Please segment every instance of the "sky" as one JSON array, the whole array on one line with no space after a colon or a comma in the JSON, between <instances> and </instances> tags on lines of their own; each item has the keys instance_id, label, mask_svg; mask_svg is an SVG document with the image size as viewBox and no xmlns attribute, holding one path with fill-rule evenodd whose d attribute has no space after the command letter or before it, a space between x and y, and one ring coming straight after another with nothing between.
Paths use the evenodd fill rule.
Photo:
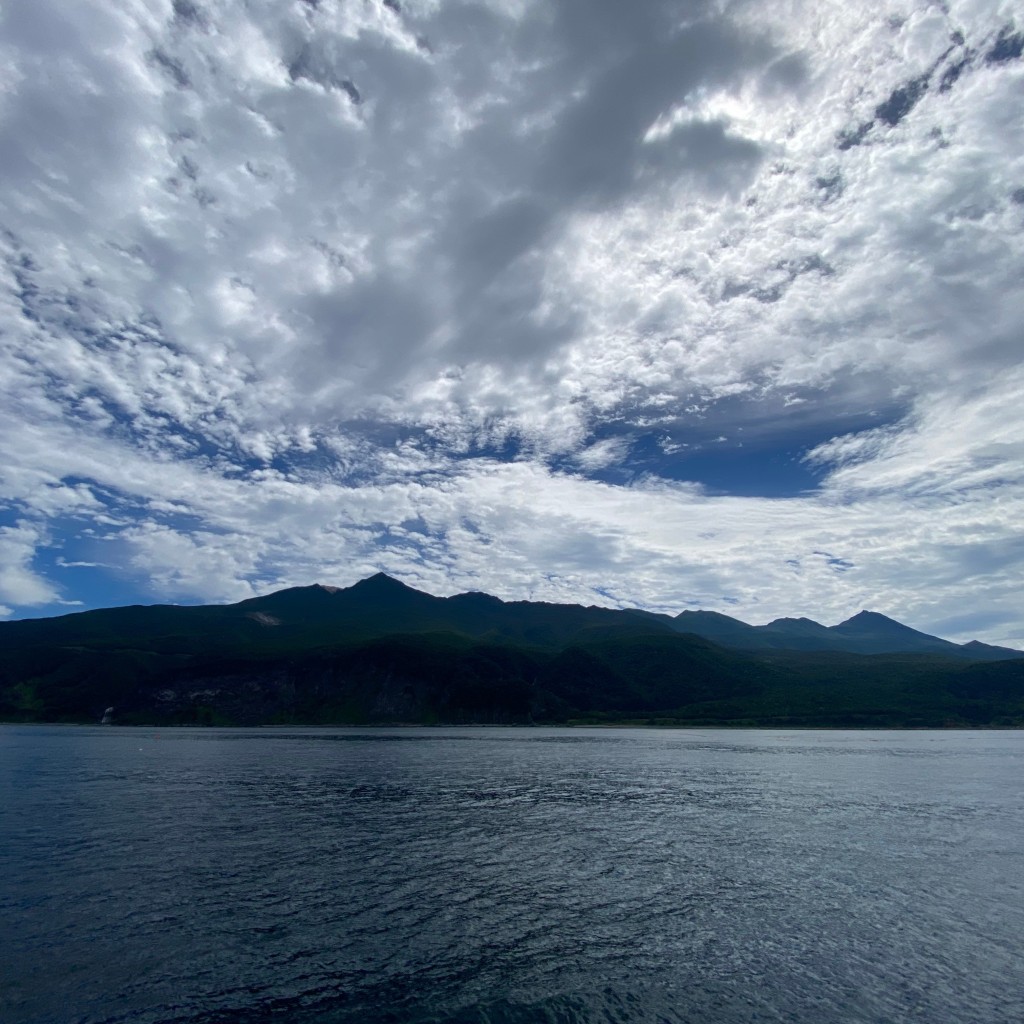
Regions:
<instances>
[{"instance_id":1,"label":"sky","mask_svg":"<svg viewBox=\"0 0 1024 1024\"><path fill-rule=\"evenodd\" d=\"M479 589L501 597L676 611L709 608L755 623L801 614L830 625L866 607L946 638L1024 646L1024 25L1017 0L895 0L874 5L822 0L75 0L0 1L0 616L17 619L127 603L225 603L315 581L344 587L379 570L438 596Z\"/></svg>"}]
</instances>

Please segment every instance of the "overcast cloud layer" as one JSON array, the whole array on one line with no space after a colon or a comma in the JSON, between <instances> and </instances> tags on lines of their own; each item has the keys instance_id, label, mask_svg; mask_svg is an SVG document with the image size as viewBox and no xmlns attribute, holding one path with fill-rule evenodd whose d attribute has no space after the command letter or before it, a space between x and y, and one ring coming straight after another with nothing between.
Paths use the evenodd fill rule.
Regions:
<instances>
[{"instance_id":1,"label":"overcast cloud layer","mask_svg":"<svg viewBox=\"0 0 1024 1024\"><path fill-rule=\"evenodd\" d=\"M657 2L653 0L76 0L0 1L0 611L20 617L130 601L228 601L311 581L346 585L379 569L439 595L477 588L506 597L726 612L755 623L794 614L834 623L866 606L945 637L1024 645L1024 335L1024 29L1011 2Z\"/></svg>"}]
</instances>

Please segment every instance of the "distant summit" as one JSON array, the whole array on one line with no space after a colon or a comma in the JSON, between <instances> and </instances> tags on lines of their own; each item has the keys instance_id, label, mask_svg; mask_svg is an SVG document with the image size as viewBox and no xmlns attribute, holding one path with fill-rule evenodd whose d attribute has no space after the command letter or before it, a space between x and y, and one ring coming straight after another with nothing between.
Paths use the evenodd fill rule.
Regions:
<instances>
[{"instance_id":1,"label":"distant summit","mask_svg":"<svg viewBox=\"0 0 1024 1024\"><path fill-rule=\"evenodd\" d=\"M993 661L1024 657L1024 652L974 641L961 645L916 630L880 613L864 610L830 628L807 618L780 618L761 626L752 626L719 613L700 611L683 612L672 620L675 628L682 632L691 632L730 647L747 650L782 650L831 651L864 654L937 654L969 660Z\"/></svg>"},{"instance_id":2,"label":"distant summit","mask_svg":"<svg viewBox=\"0 0 1024 1024\"><path fill-rule=\"evenodd\" d=\"M918 632L882 614L868 610L863 610L832 628L836 630L847 630L851 632L886 632L895 633Z\"/></svg>"},{"instance_id":3,"label":"distant summit","mask_svg":"<svg viewBox=\"0 0 1024 1024\"><path fill-rule=\"evenodd\" d=\"M832 628L835 635L846 639L865 653L885 653L893 650L926 653L962 653L962 647L937 637L915 630L879 613L864 610Z\"/></svg>"},{"instance_id":4,"label":"distant summit","mask_svg":"<svg viewBox=\"0 0 1024 1024\"><path fill-rule=\"evenodd\" d=\"M348 589L352 590L386 592L410 591L415 590L395 578L383 572L379 572L357 582ZM329 588L337 591L340 588Z\"/></svg>"}]
</instances>

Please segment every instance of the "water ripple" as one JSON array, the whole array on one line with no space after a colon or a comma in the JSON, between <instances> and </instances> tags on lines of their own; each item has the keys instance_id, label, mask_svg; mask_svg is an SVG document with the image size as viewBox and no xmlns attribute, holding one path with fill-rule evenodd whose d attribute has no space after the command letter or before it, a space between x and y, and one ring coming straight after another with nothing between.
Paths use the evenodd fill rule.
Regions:
<instances>
[{"instance_id":1,"label":"water ripple","mask_svg":"<svg viewBox=\"0 0 1024 1024\"><path fill-rule=\"evenodd\" d=\"M1024 804L1018 779L1024 734L742 733L581 730L159 730L0 727L0 941L0 1018L7 1024L348 1024L514 1024L534 1022L926 1021L930 1024L999 1024L1024 1019L1021 936L1024 932Z\"/></svg>"}]
</instances>

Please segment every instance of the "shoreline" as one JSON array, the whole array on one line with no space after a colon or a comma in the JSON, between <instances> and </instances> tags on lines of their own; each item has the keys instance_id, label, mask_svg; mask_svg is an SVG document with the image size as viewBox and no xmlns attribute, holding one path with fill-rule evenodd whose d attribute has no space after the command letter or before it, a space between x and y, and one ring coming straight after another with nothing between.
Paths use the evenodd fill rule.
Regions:
<instances>
[{"instance_id":1,"label":"shoreline","mask_svg":"<svg viewBox=\"0 0 1024 1024\"><path fill-rule=\"evenodd\" d=\"M887 725L744 724L716 723L689 724L612 722L600 723L571 722L567 723L470 723L464 722L442 723L395 722L369 723L270 723L250 724L168 723L114 723L17 721L0 719L0 726L119 730L168 730L227 731L290 730L329 731L352 730L364 731L405 730L499 729L506 730L571 730L590 729L610 731L635 730L677 732L683 731L776 732L904 732L927 733L986 732L1024 732L1024 725L965 725L933 726Z\"/></svg>"}]
</instances>

